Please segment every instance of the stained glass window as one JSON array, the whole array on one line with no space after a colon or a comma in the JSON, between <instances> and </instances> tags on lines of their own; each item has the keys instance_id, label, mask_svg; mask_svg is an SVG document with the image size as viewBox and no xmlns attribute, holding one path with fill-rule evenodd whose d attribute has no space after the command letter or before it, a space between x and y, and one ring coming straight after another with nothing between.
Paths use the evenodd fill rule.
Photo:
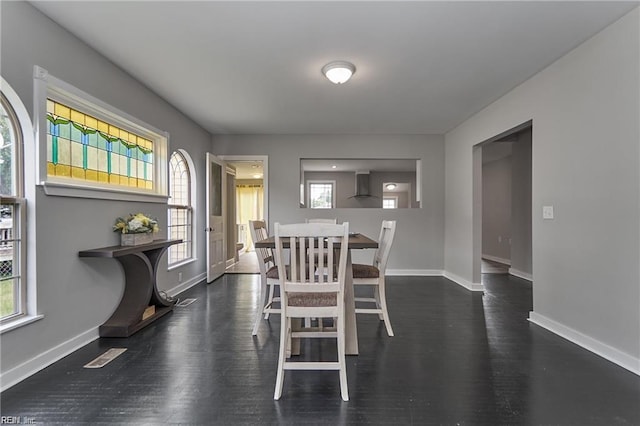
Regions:
<instances>
[{"instance_id":1,"label":"stained glass window","mask_svg":"<svg viewBox=\"0 0 640 426\"><path fill-rule=\"evenodd\" d=\"M47 99L47 175L51 176L104 184L149 190L153 190L154 146L152 141L134 133L75 109L55 100Z\"/></svg>"}]
</instances>

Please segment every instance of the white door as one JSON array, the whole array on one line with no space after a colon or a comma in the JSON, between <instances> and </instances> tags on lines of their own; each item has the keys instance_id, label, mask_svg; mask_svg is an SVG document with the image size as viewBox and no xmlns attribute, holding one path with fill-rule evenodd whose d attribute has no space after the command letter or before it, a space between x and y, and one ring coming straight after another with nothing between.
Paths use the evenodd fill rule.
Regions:
<instances>
[{"instance_id":1,"label":"white door","mask_svg":"<svg viewBox=\"0 0 640 426\"><path fill-rule=\"evenodd\" d=\"M224 274L226 262L226 240L225 223L226 201L226 178L225 165L224 161L207 152L207 226L206 230L207 236L207 282L210 282Z\"/></svg>"}]
</instances>

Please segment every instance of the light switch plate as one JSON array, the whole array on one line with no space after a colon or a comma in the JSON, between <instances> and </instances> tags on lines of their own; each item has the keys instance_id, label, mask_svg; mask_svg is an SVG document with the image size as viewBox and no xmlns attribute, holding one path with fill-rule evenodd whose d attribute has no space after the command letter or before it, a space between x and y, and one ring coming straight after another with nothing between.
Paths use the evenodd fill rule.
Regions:
<instances>
[{"instance_id":1,"label":"light switch plate","mask_svg":"<svg viewBox=\"0 0 640 426\"><path fill-rule=\"evenodd\" d=\"M543 219L554 219L554 207L552 206L543 206Z\"/></svg>"}]
</instances>

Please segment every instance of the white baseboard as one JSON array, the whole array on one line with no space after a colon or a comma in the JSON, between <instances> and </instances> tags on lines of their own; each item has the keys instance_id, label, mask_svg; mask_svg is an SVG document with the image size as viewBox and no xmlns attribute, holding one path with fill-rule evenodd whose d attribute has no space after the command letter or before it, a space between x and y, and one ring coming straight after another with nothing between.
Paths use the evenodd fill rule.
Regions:
<instances>
[{"instance_id":1,"label":"white baseboard","mask_svg":"<svg viewBox=\"0 0 640 426\"><path fill-rule=\"evenodd\" d=\"M508 273L511 275L527 280L531 282L533 281L533 277L532 274L527 273L513 268L509 268Z\"/></svg>"},{"instance_id":2,"label":"white baseboard","mask_svg":"<svg viewBox=\"0 0 640 426\"><path fill-rule=\"evenodd\" d=\"M168 290L167 289L167 294L172 297L174 297L183 292L187 290L200 282L206 279L206 272L204 272L184 282L180 283Z\"/></svg>"},{"instance_id":3,"label":"white baseboard","mask_svg":"<svg viewBox=\"0 0 640 426\"><path fill-rule=\"evenodd\" d=\"M448 279L460 285L468 290L473 291L484 291L484 287L482 283L473 283L463 278L449 272L444 271L443 276Z\"/></svg>"},{"instance_id":4,"label":"white baseboard","mask_svg":"<svg viewBox=\"0 0 640 426\"><path fill-rule=\"evenodd\" d=\"M640 358L636 358L632 356L584 334L535 312L531 311L529 314L529 321L550 331L588 350L593 353L602 357L640 376Z\"/></svg>"},{"instance_id":5,"label":"white baseboard","mask_svg":"<svg viewBox=\"0 0 640 426\"><path fill-rule=\"evenodd\" d=\"M496 262L507 265L511 266L511 260L509 259L501 258L499 257L486 254L482 254L481 258L488 260Z\"/></svg>"},{"instance_id":6,"label":"white baseboard","mask_svg":"<svg viewBox=\"0 0 640 426\"><path fill-rule=\"evenodd\" d=\"M98 326L87 331L52 348L21 364L1 374L0 379L1 386L0 391L4 391L41 370L93 341L99 338Z\"/></svg>"},{"instance_id":7,"label":"white baseboard","mask_svg":"<svg viewBox=\"0 0 640 426\"><path fill-rule=\"evenodd\" d=\"M387 269L385 275L390 276L443 276L443 270L414 269Z\"/></svg>"},{"instance_id":8,"label":"white baseboard","mask_svg":"<svg viewBox=\"0 0 640 426\"><path fill-rule=\"evenodd\" d=\"M99 330L97 326L45 352L44 352L12 369L0 374L0 391L4 391L25 379L50 365L93 341L99 338ZM167 291L167 295L174 296L192 287L206 278L206 273L202 273L185 282L179 284Z\"/></svg>"}]
</instances>

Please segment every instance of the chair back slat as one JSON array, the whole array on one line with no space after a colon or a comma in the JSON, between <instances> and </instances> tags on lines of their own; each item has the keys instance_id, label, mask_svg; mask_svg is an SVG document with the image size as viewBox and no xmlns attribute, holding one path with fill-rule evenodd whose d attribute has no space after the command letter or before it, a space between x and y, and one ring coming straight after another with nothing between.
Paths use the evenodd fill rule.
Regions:
<instances>
[{"instance_id":1,"label":"chair back slat","mask_svg":"<svg viewBox=\"0 0 640 426\"><path fill-rule=\"evenodd\" d=\"M266 275L267 270L271 267L275 265L273 253L271 249L267 248L261 248L255 247L255 242L268 238L268 232L266 222L258 220L259 221L249 221L249 226L251 237L254 243L255 250L258 260L259 267L261 274Z\"/></svg>"},{"instance_id":2,"label":"chair back slat","mask_svg":"<svg viewBox=\"0 0 640 426\"><path fill-rule=\"evenodd\" d=\"M285 258L285 240L288 244L290 263L288 273L282 262L276 261L281 275L281 285L286 298L286 293L291 291L300 292L332 292L342 291L346 269L346 263L348 247L348 224L307 223L303 224L283 225L275 224L276 254L276 259ZM338 261L335 265L336 256Z\"/></svg>"},{"instance_id":3,"label":"chair back slat","mask_svg":"<svg viewBox=\"0 0 640 426\"><path fill-rule=\"evenodd\" d=\"M373 265L383 274L386 269L386 266L394 237L396 228L396 221L383 221L382 223L380 235L378 241L378 248L374 256Z\"/></svg>"},{"instance_id":4,"label":"chair back slat","mask_svg":"<svg viewBox=\"0 0 640 426\"><path fill-rule=\"evenodd\" d=\"M337 223L337 219L335 218L309 218L304 220L307 223L322 223L335 224Z\"/></svg>"}]
</instances>

